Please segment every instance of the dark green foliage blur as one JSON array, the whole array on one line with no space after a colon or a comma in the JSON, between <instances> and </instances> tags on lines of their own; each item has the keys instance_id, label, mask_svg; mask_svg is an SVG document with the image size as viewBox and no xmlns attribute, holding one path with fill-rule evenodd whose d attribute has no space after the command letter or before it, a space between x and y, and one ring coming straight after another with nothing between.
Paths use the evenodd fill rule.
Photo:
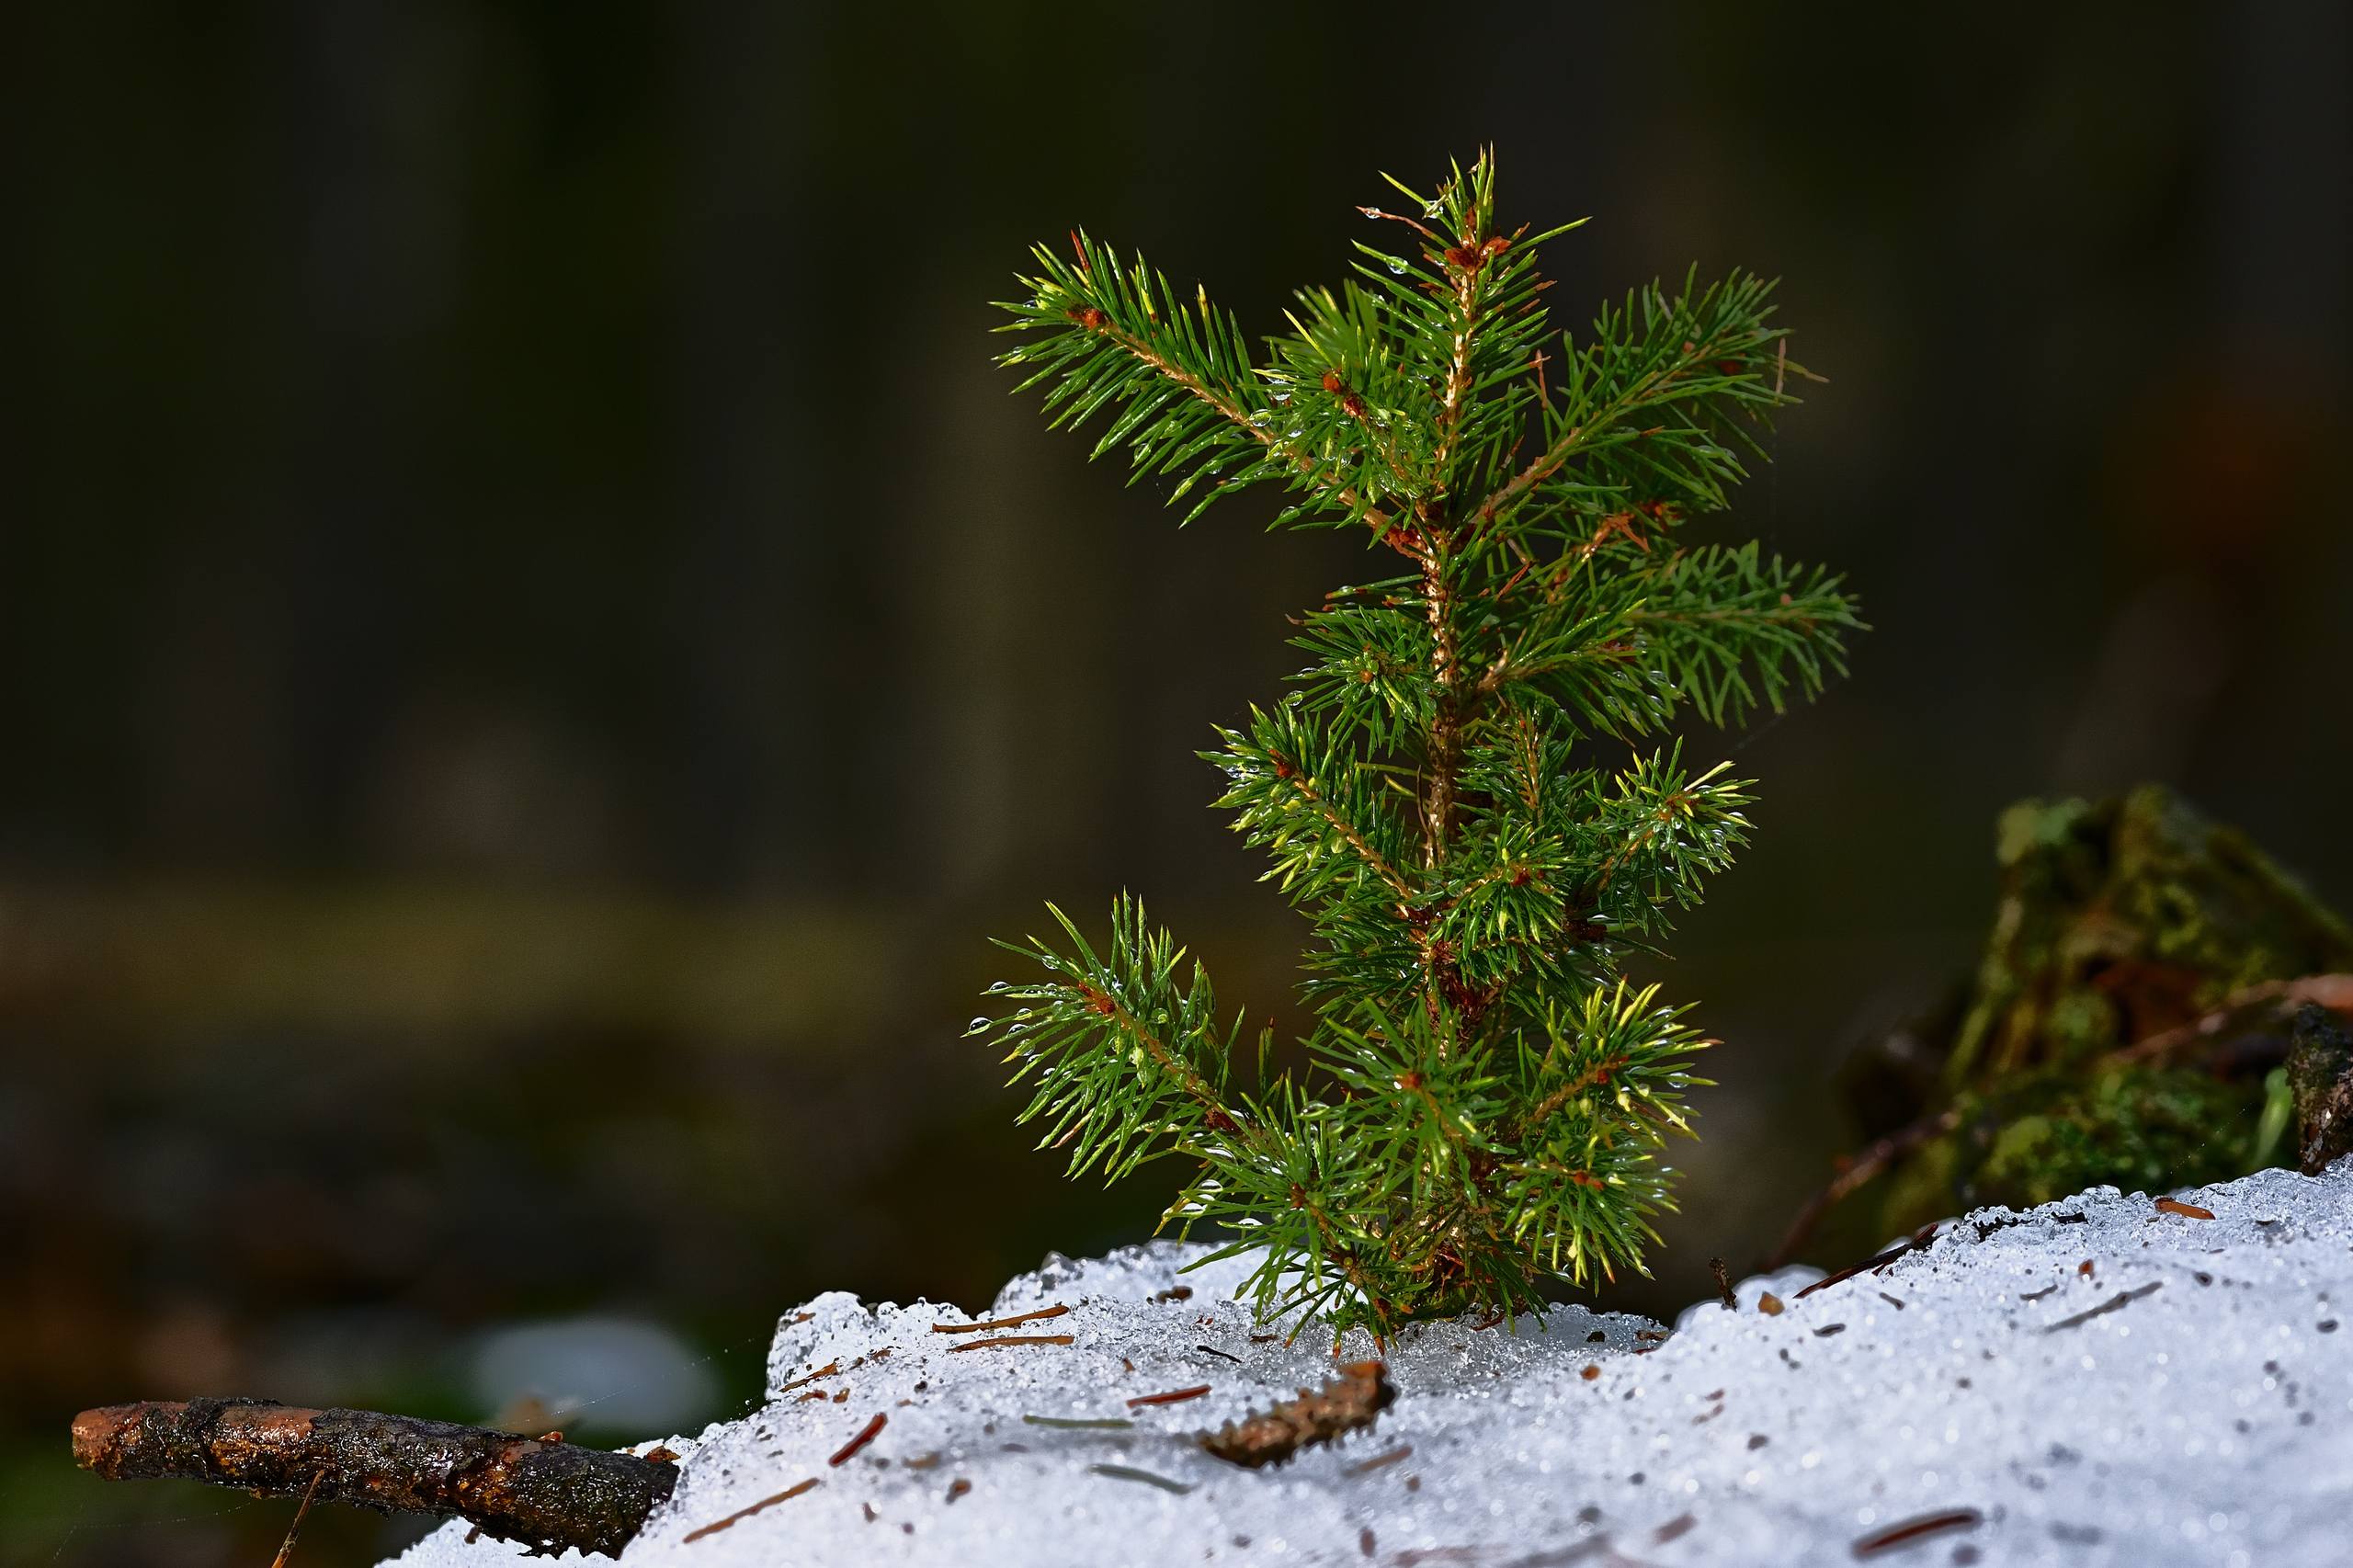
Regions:
<instances>
[{"instance_id":1,"label":"dark green foliage blur","mask_svg":"<svg viewBox=\"0 0 2353 1568\"><path fill-rule=\"evenodd\" d=\"M981 1303L1011 1269L1137 1238L1165 1191L1069 1185L1007 1124L995 1067L957 1037L992 969L972 933L1022 928L1043 889L1086 911L1136 887L1219 978L1292 1035L1299 922L1205 800L1193 748L1296 667L1285 619L1362 563L1352 540L1261 530L1275 506L1235 496L1179 536L1154 492L1081 463L987 360L1009 256L1078 226L1151 254L1182 292L1210 275L1255 335L1368 223L1349 208L1368 169L1421 170L1492 142L1522 211L1595 218L1552 264L1569 308L1687 267L1776 275L1821 385L1740 501L1765 549L1835 560L1871 605L1870 655L1804 717L1734 739L1734 771L1768 781L1755 844L1637 981L1704 999L1714 1051L1654 1281L1622 1279L1608 1304L1669 1312L1764 1249L1859 1130L1824 1108L1844 1049L1911 1016L1977 960L1995 881L1986 826L2006 804L2165 781L2347 907L2347 520L2346 16L2336 6L1976 9L1501 6L1470 28L1427 7L646 5L357 0L183 6L97 0L17 9L0 49L0 1562L266 1563L290 1510L222 1494L101 1485L63 1466L64 1419L88 1402L205 1392L369 1402L478 1420L525 1389L478 1387L476 1352L504 1325L591 1311L666 1324L719 1375L706 1416L749 1392L772 1315L822 1288ZM301 1562L372 1561L375 1520L334 1514L306 1525ZM1399 108L1398 60L1432 85Z\"/></svg>"},{"instance_id":2,"label":"dark green foliage blur","mask_svg":"<svg viewBox=\"0 0 2353 1568\"><path fill-rule=\"evenodd\" d=\"M2242 1005L2268 986L2353 971L2353 929L2237 828L2212 822L2163 786L2147 785L2107 801L2018 801L1995 825L2001 887L1976 974L1963 1002L1922 1031L1929 1060L1860 1059L1861 1079L1911 1076L1916 1092L1904 1118L1948 1112L1951 1125L1897 1165L1878 1206L1882 1227L1904 1230L1979 1204L2034 1205L2098 1184L2142 1191L2225 1180L2264 1165L2296 1163L2285 1064L2294 1008ZM2134 1048L2176 1039L2179 1048L2143 1057Z\"/></svg>"}]
</instances>

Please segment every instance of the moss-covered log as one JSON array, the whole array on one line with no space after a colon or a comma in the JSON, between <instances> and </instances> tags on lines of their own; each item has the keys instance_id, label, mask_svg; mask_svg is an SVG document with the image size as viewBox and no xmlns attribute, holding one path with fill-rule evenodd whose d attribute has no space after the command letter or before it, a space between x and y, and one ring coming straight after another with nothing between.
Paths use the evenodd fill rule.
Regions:
<instances>
[{"instance_id":1,"label":"moss-covered log","mask_svg":"<svg viewBox=\"0 0 2353 1568\"><path fill-rule=\"evenodd\" d=\"M1918 1020L1848 1067L1848 1095L1870 1142L1793 1224L1785 1256L1831 1205L1876 1180L1879 1212L1858 1227L1881 1236L1987 1203L2024 1209L2099 1185L2154 1191L2225 1180L2263 1165L2297 1160L2283 1133L2288 1105L2275 1072L2287 1061L2296 1008L2306 1002L2353 1013L2353 928L2235 829L2210 821L2165 788L2149 785L2106 801L2020 802L2003 813L1997 832L2002 892L1976 976L1938 1016Z\"/></svg>"},{"instance_id":2,"label":"moss-covered log","mask_svg":"<svg viewBox=\"0 0 2353 1568\"><path fill-rule=\"evenodd\" d=\"M2353 1153L2353 1038L2337 1015L2318 1004L2306 1003L2296 1014L2292 1044L2286 1064L2286 1075L2293 1096L2299 1167L2306 1176L2315 1176L2336 1160Z\"/></svg>"},{"instance_id":3,"label":"moss-covered log","mask_svg":"<svg viewBox=\"0 0 2353 1568\"><path fill-rule=\"evenodd\" d=\"M200 1399L184 1403L145 1402L84 1411L73 1423L73 1449L77 1463L107 1479L185 1479L244 1489L260 1494L301 1496L318 1482L317 1498L376 1509L460 1516L492 1536L550 1550L571 1548L616 1556L676 1483L675 1463L565 1444L556 1433L543 1438L396 1415L345 1409L306 1409L259 1400Z\"/></svg>"}]
</instances>

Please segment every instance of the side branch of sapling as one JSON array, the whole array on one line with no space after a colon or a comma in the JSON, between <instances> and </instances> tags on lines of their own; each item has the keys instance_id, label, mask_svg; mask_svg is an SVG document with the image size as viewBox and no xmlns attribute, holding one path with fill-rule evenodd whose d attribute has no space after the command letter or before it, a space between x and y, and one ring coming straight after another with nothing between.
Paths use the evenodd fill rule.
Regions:
<instances>
[{"instance_id":1,"label":"side branch of sapling","mask_svg":"<svg viewBox=\"0 0 2353 1568\"><path fill-rule=\"evenodd\" d=\"M1109 343L1211 409L1230 425L1290 465L1302 478L1313 483L1325 472L1312 455L1293 448L1272 434L1266 420L1254 415L1236 391L1213 386L1206 376L1183 365L1142 336L1121 328L1099 303L1076 303L1064 308L1064 317L1082 330ZM1346 510L1360 513L1373 538L1409 556L1415 554L1412 531L1399 528L1390 514L1378 506L1366 505L1354 489L1342 485L1335 488L1336 498ZM1075 231L1072 236L1077 275L1091 281L1108 258L1093 251ZM1138 288L1148 314L1158 314L1150 305L1148 280ZM1211 309L1204 292L1199 303L1205 321Z\"/></svg>"}]
</instances>

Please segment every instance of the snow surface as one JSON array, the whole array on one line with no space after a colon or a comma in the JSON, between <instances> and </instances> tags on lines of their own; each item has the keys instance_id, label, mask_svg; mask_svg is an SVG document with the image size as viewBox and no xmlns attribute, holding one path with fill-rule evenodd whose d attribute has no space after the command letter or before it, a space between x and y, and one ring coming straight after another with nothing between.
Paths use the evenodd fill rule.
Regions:
<instances>
[{"instance_id":1,"label":"snow surface","mask_svg":"<svg viewBox=\"0 0 2353 1568\"><path fill-rule=\"evenodd\" d=\"M1238 1470L1199 1450L1192 1435L1322 1381L1330 1368L1328 1334L1269 1339L1228 1296L1246 1270L1238 1262L1179 1272L1206 1250L1163 1243L1080 1263L1058 1256L1005 1287L989 1316L1068 1306L1005 1335L1070 1334L1074 1342L959 1349L995 1334L935 1334L969 1315L939 1303L870 1306L832 1292L784 1318L771 1351L767 1406L671 1446L687 1455L676 1493L624 1555L627 1568L754 1568L908 1562L976 1568L1223 1563L1561 1565L1832 1562L2295 1565L2353 1563L2353 1159L2315 1179L2276 1169L2178 1196L2214 1213L2206 1221L2102 1187L2027 1213L1979 1210L1894 1263L1798 1298L1811 1270L1744 1284L1738 1312L1701 1302L1663 1343L1646 1320L1565 1306L1492 1330L1452 1322L1411 1331L1388 1357L1400 1398L1373 1430L1267 1471ZM460 1521L401 1557L401 1568L479 1568L519 1551L488 1540L468 1547ZM1128 1398L1202 1384L1206 1396L1130 1411ZM1961 1518L1885 1548L1873 1540L1913 1520ZM1134 1421L1130 1429L1048 1427L1029 1417ZM711 1526L812 1477L817 1484L715 1530ZM880 1414L885 1427L839 1465L828 1462ZM1768 1283L1787 1305L1778 1316L1756 1310Z\"/></svg>"}]
</instances>

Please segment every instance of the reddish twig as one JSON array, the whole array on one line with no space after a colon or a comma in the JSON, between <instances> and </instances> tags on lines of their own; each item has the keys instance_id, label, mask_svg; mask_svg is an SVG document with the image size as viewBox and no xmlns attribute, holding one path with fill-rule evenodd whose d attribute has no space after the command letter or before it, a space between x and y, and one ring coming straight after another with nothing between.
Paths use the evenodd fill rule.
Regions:
<instances>
[{"instance_id":1,"label":"reddish twig","mask_svg":"<svg viewBox=\"0 0 2353 1568\"><path fill-rule=\"evenodd\" d=\"M1860 1560L1930 1535L1952 1529L1972 1528L1981 1522L1982 1515L1975 1508L1960 1508L1902 1521L1882 1530L1855 1540L1851 1546L1852 1555Z\"/></svg>"},{"instance_id":2,"label":"reddish twig","mask_svg":"<svg viewBox=\"0 0 2353 1568\"><path fill-rule=\"evenodd\" d=\"M1361 1475L1400 1461L1411 1456L1414 1450L1410 1445L1404 1445L1362 1461L1348 1468L1344 1473L1350 1476Z\"/></svg>"},{"instance_id":3,"label":"reddish twig","mask_svg":"<svg viewBox=\"0 0 2353 1568\"><path fill-rule=\"evenodd\" d=\"M1843 1282L1866 1271L1876 1273L1913 1252L1926 1246L1938 1233L1938 1227L1931 1222L1903 1243L1829 1275L1797 1291L1794 1298L1799 1299Z\"/></svg>"},{"instance_id":4,"label":"reddish twig","mask_svg":"<svg viewBox=\"0 0 2353 1568\"><path fill-rule=\"evenodd\" d=\"M1876 1141L1844 1166L1834 1179L1803 1206L1764 1266L1768 1271L1780 1267L1807 1241L1824 1214L1919 1145L1959 1126L1959 1108L1949 1107Z\"/></svg>"},{"instance_id":5,"label":"reddish twig","mask_svg":"<svg viewBox=\"0 0 2353 1568\"><path fill-rule=\"evenodd\" d=\"M309 1486L304 1492L301 1501L270 1568L288 1568L301 1528L325 1474L323 1469L314 1474Z\"/></svg>"},{"instance_id":6,"label":"reddish twig","mask_svg":"<svg viewBox=\"0 0 2353 1568\"><path fill-rule=\"evenodd\" d=\"M731 1528L736 1524L769 1507L802 1494L821 1484L819 1478L811 1477L711 1523L688 1532L681 1540L681 1544L690 1544L705 1537Z\"/></svg>"},{"instance_id":7,"label":"reddish twig","mask_svg":"<svg viewBox=\"0 0 2353 1568\"><path fill-rule=\"evenodd\" d=\"M2353 1017L2353 974L2315 974L2292 980L2260 983L2230 994L2214 1009L2189 1023L2153 1035L2109 1054L2104 1062L2118 1064L2164 1059L2183 1048L2216 1036L2251 1012L2274 1007L2285 1018L2302 1004L2313 1003Z\"/></svg>"},{"instance_id":8,"label":"reddish twig","mask_svg":"<svg viewBox=\"0 0 2353 1568\"><path fill-rule=\"evenodd\" d=\"M870 1442L884 1429L888 1420L887 1413L877 1413L863 1428L828 1460L828 1465L838 1467L847 1461Z\"/></svg>"},{"instance_id":9,"label":"reddish twig","mask_svg":"<svg viewBox=\"0 0 2353 1568\"><path fill-rule=\"evenodd\" d=\"M802 1377L782 1385L777 1392L779 1396L809 1383L840 1374L839 1361L835 1359Z\"/></svg>"},{"instance_id":10,"label":"reddish twig","mask_svg":"<svg viewBox=\"0 0 2353 1568\"><path fill-rule=\"evenodd\" d=\"M1046 1308L1002 1318L955 1324L934 1324L932 1332L942 1334L961 1334L1006 1328L1029 1322L1057 1317L1066 1314L1071 1309L1063 1303Z\"/></svg>"}]
</instances>

